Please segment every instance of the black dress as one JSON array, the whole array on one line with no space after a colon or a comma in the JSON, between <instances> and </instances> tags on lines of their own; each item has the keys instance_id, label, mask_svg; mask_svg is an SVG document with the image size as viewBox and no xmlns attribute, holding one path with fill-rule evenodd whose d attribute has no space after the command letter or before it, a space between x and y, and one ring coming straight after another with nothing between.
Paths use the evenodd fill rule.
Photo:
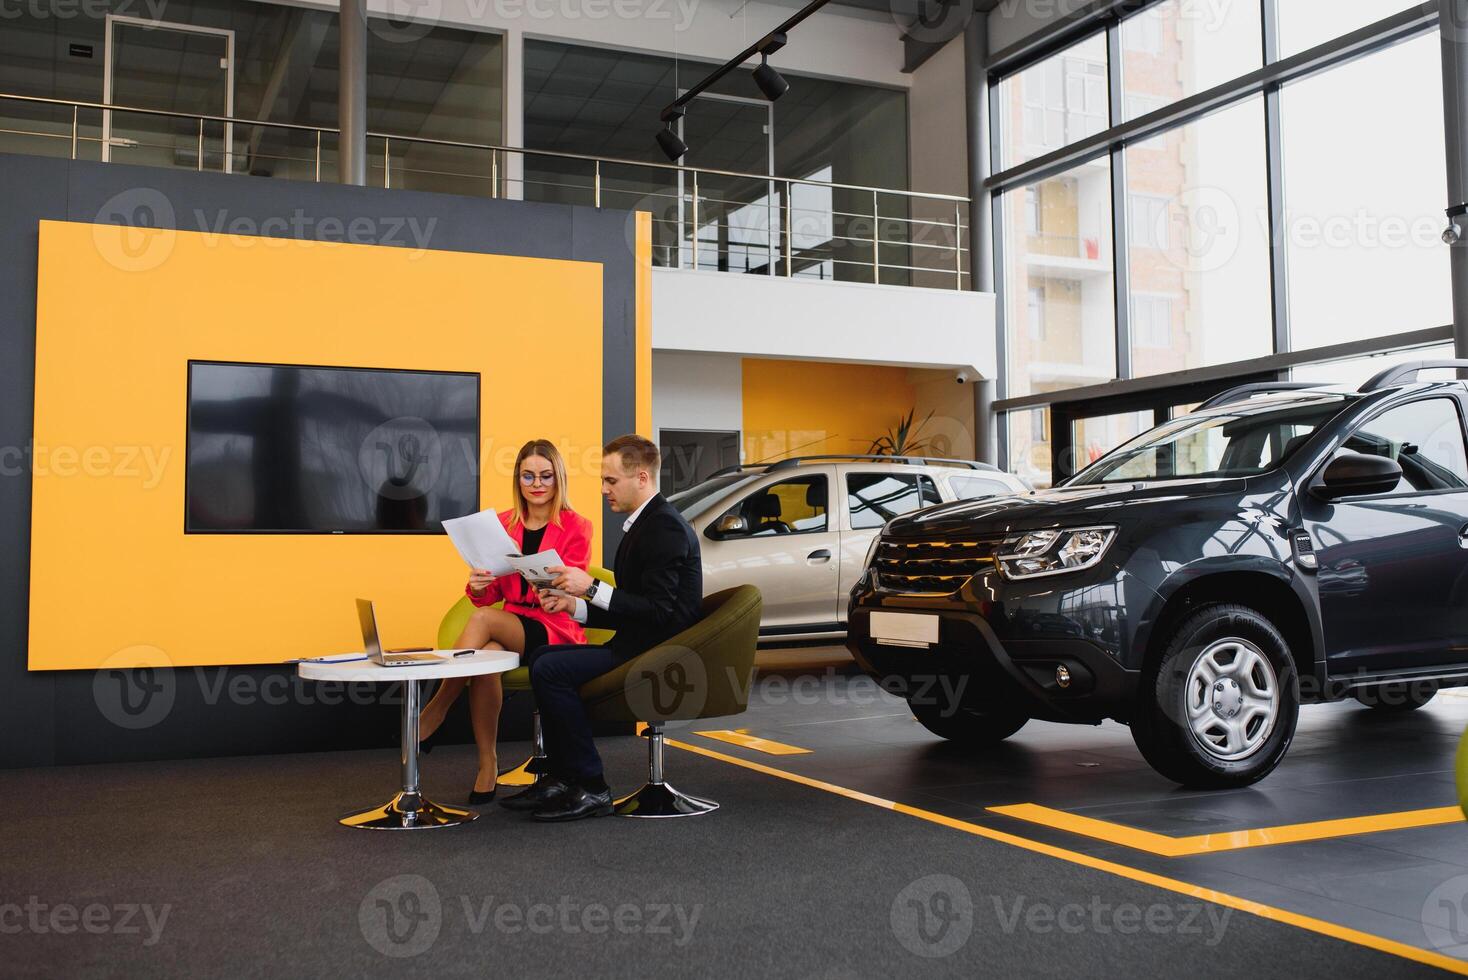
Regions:
<instances>
[{"instance_id":1,"label":"black dress","mask_svg":"<svg viewBox=\"0 0 1468 980\"><path fill-rule=\"evenodd\" d=\"M539 648L548 645L548 635L545 625L540 621L525 615L516 613L524 632L525 639L524 654L528 655ZM533 555L539 552L545 531L545 526L535 530L523 529L521 552L526 555Z\"/></svg>"}]
</instances>

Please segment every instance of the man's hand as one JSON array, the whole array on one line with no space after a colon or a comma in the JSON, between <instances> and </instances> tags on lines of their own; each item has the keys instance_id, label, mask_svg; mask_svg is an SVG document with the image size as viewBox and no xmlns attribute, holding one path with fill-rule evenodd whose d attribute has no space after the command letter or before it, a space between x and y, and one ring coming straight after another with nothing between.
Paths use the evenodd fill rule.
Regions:
<instances>
[{"instance_id":1,"label":"man's hand","mask_svg":"<svg viewBox=\"0 0 1468 980\"><path fill-rule=\"evenodd\" d=\"M595 579L587 572L576 567L550 566L547 571L557 576L553 583L554 587L577 597L583 597Z\"/></svg>"},{"instance_id":2,"label":"man's hand","mask_svg":"<svg viewBox=\"0 0 1468 980\"><path fill-rule=\"evenodd\" d=\"M576 603L574 597L546 593L540 596L541 607L545 612L553 614L563 612L574 613Z\"/></svg>"},{"instance_id":3,"label":"man's hand","mask_svg":"<svg viewBox=\"0 0 1468 980\"><path fill-rule=\"evenodd\" d=\"M472 569L468 585L475 596L482 596L486 590L495 580L496 576L484 569Z\"/></svg>"}]
</instances>

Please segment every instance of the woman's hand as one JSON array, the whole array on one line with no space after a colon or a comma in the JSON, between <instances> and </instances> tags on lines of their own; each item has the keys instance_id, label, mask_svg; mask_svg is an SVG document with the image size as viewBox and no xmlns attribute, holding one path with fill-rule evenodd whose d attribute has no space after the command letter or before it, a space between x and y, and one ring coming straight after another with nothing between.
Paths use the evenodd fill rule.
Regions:
<instances>
[{"instance_id":1,"label":"woman's hand","mask_svg":"<svg viewBox=\"0 0 1468 980\"><path fill-rule=\"evenodd\" d=\"M485 569L472 569L468 584L471 591L475 596L483 596L488 588L496 579L495 575Z\"/></svg>"},{"instance_id":2,"label":"woman's hand","mask_svg":"<svg viewBox=\"0 0 1468 980\"><path fill-rule=\"evenodd\" d=\"M575 599L569 596L546 593L541 593L540 598L541 608L548 613L554 614L562 612L573 613L576 607Z\"/></svg>"}]
</instances>

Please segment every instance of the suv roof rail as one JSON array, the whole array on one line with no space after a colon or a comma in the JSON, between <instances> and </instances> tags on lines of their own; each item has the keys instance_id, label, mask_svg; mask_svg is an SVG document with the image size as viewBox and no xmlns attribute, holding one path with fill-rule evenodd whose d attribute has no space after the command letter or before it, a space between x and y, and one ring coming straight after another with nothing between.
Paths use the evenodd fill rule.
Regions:
<instances>
[{"instance_id":1,"label":"suv roof rail","mask_svg":"<svg viewBox=\"0 0 1468 980\"><path fill-rule=\"evenodd\" d=\"M732 464L719 469L709 475L709 479L716 477L733 474L746 470L759 469L771 465L766 463L743 463L741 464Z\"/></svg>"},{"instance_id":2,"label":"suv roof rail","mask_svg":"<svg viewBox=\"0 0 1468 980\"><path fill-rule=\"evenodd\" d=\"M1307 389L1321 386L1321 382L1256 382L1236 386L1211 397L1198 405L1198 409L1213 408L1240 401L1254 394Z\"/></svg>"},{"instance_id":3,"label":"suv roof rail","mask_svg":"<svg viewBox=\"0 0 1468 980\"><path fill-rule=\"evenodd\" d=\"M1468 370L1468 359L1443 359L1412 362L1405 363L1384 369L1365 382L1359 390L1363 394L1406 382L1415 380L1418 373L1424 370L1435 369L1453 369Z\"/></svg>"},{"instance_id":4,"label":"suv roof rail","mask_svg":"<svg viewBox=\"0 0 1468 980\"><path fill-rule=\"evenodd\" d=\"M906 464L911 465L949 465L965 467L971 469L999 472L998 468L993 465L972 460L968 460L900 455L854 454L827 454L791 457L768 464L770 472L780 470L794 468L803 463L818 461L869 461Z\"/></svg>"}]
</instances>

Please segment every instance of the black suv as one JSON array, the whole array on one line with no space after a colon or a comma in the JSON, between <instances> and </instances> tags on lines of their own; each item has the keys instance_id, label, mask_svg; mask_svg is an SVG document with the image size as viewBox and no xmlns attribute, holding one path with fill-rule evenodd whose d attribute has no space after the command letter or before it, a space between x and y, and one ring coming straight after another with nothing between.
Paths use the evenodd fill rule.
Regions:
<instances>
[{"instance_id":1,"label":"black suv","mask_svg":"<svg viewBox=\"0 0 1468 980\"><path fill-rule=\"evenodd\" d=\"M1381 372L1358 391L1287 384L1242 385L1126 443L1050 491L932 507L888 522L867 556L866 570L851 592L848 645L862 669L907 698L918 721L938 735L977 746L1007 738L1032 718L1094 724L1110 717L1129 725L1142 755L1161 774L1186 785L1220 788L1251 784L1275 768L1292 742L1300 704L1353 697L1382 711L1414 710L1441 688L1468 684L1468 456L1464 426L1468 384L1415 381L1419 370L1468 367L1468 361L1410 363Z\"/></svg>"}]
</instances>

